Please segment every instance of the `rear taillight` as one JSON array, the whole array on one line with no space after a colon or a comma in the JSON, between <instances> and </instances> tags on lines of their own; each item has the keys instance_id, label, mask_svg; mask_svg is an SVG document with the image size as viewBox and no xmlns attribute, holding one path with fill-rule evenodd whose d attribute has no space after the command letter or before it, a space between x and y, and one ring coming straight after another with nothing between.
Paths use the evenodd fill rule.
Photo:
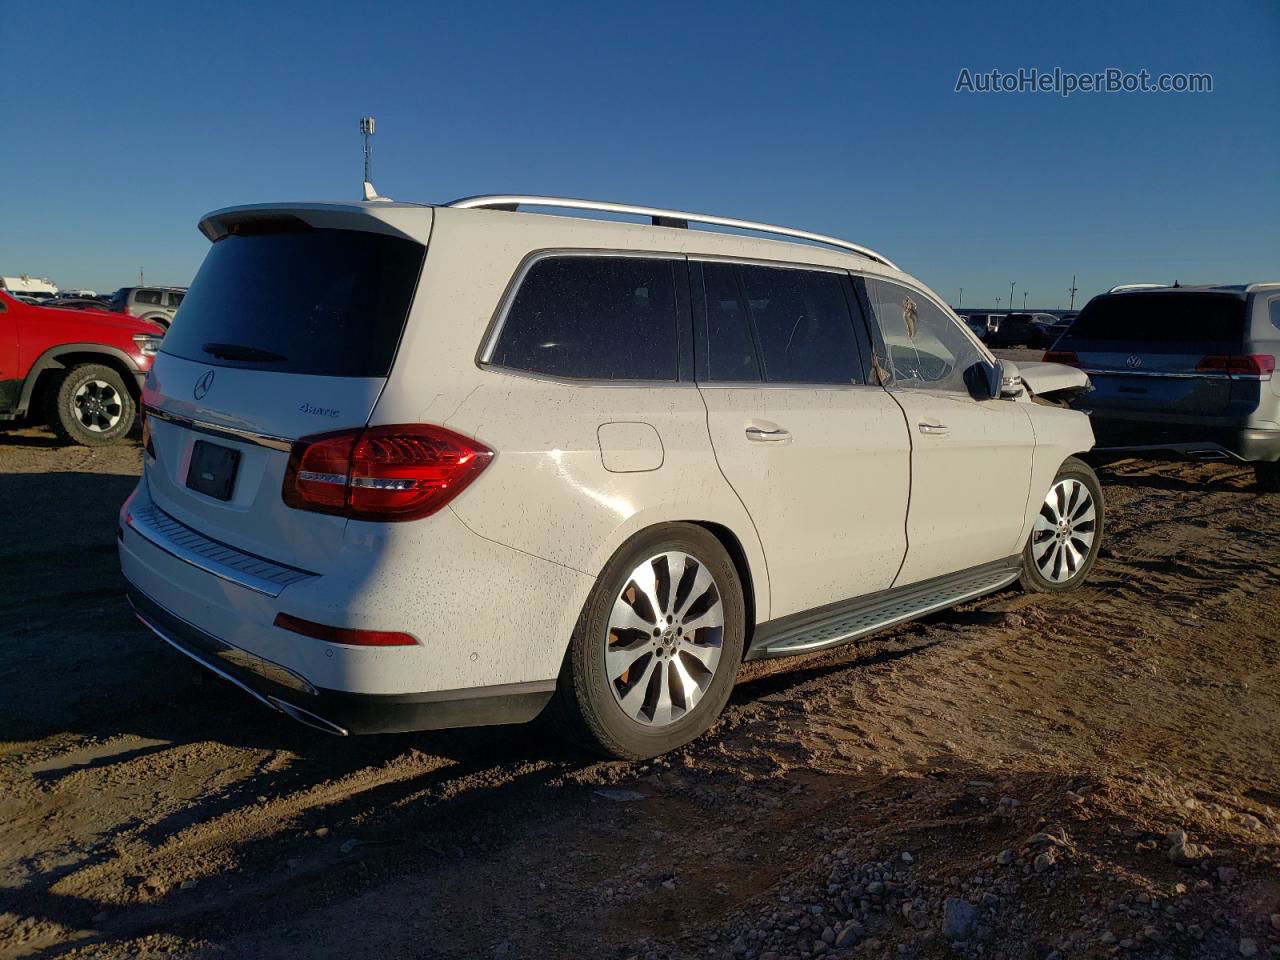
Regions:
<instances>
[{"instance_id":1,"label":"rear taillight","mask_svg":"<svg viewBox=\"0 0 1280 960\"><path fill-rule=\"evenodd\" d=\"M393 631L378 631L329 626L306 620L283 613L278 613L274 620L275 626L303 635L328 642L361 646L412 646L419 645L417 639L408 633Z\"/></svg>"},{"instance_id":2,"label":"rear taillight","mask_svg":"<svg viewBox=\"0 0 1280 960\"><path fill-rule=\"evenodd\" d=\"M1211 355L1202 359L1196 367L1197 371L1226 373L1233 375L1268 377L1275 371L1276 365L1275 357L1271 355Z\"/></svg>"},{"instance_id":3,"label":"rear taillight","mask_svg":"<svg viewBox=\"0 0 1280 960\"><path fill-rule=\"evenodd\" d=\"M398 521L418 519L438 511L470 484L489 463L494 453L479 442L438 426L413 424L380 426L303 438L294 443L284 481L283 496L285 503L294 508L377 521Z\"/></svg>"},{"instance_id":4,"label":"rear taillight","mask_svg":"<svg viewBox=\"0 0 1280 960\"><path fill-rule=\"evenodd\" d=\"M1056 351L1050 350L1045 353L1041 361L1061 364L1079 367L1080 363L1077 353L1072 351Z\"/></svg>"}]
</instances>

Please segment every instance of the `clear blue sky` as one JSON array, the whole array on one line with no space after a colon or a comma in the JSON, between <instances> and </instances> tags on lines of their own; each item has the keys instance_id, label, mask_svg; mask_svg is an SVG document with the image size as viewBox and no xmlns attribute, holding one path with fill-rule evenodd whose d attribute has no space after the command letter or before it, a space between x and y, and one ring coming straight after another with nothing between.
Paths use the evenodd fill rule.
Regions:
<instances>
[{"instance_id":1,"label":"clear blue sky","mask_svg":"<svg viewBox=\"0 0 1280 960\"><path fill-rule=\"evenodd\" d=\"M842 235L882 250L953 303L990 304L1016 281L1034 307L1064 306L1073 271L1084 298L1116 282L1280 280L1280 2L1014 2L1002 4L491 3L70 3L5 0L2 95L7 143L0 152L0 273L48 274L61 284L108 290L135 281L141 264L150 282L187 283L207 246L194 227L202 212L243 201L354 198L360 183L359 115L376 114L374 179L381 192L400 199L438 201L482 192L521 191L615 199L761 219ZM960 94L953 91L958 72L1057 67L1082 73L1107 68L1212 73L1212 94Z\"/></svg>"}]
</instances>

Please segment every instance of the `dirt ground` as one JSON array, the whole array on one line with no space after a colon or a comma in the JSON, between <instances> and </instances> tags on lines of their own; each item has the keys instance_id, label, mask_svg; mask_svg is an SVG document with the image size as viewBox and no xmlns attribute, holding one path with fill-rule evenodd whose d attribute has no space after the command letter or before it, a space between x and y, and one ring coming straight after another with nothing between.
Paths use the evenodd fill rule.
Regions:
<instances>
[{"instance_id":1,"label":"dirt ground","mask_svg":"<svg viewBox=\"0 0 1280 960\"><path fill-rule=\"evenodd\" d=\"M1012 590L821 655L746 666L723 721L693 745L655 763L596 762L537 726L334 740L270 714L232 689L195 683L187 664L131 619L113 548L115 513L139 472L138 447L60 448L41 430L0 433L0 957L348 958L353 957L659 958L944 957L1006 958L1280 956L1280 497L1259 495L1243 467L1121 461L1101 471L1108 501L1107 544L1088 586L1070 595L1029 597Z\"/></svg>"}]
</instances>

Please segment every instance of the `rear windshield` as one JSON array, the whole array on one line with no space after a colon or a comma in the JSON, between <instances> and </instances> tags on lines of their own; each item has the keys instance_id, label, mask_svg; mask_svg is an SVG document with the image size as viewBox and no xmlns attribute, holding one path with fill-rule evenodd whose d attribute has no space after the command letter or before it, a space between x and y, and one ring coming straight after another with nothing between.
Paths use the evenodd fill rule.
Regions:
<instances>
[{"instance_id":1,"label":"rear windshield","mask_svg":"<svg viewBox=\"0 0 1280 960\"><path fill-rule=\"evenodd\" d=\"M312 375L348 377L379 377L388 375L412 299L425 251L421 245L405 239L358 231L310 229L242 235L230 234L215 241L182 303L182 309L163 340L162 352L208 364Z\"/></svg>"},{"instance_id":2,"label":"rear windshield","mask_svg":"<svg viewBox=\"0 0 1280 960\"><path fill-rule=\"evenodd\" d=\"M1094 298L1088 303L1072 324L1067 335L1074 340L1107 341L1159 341L1181 343L1213 341L1238 341L1243 338L1246 315L1244 299L1228 294L1206 293L1128 293Z\"/></svg>"}]
</instances>

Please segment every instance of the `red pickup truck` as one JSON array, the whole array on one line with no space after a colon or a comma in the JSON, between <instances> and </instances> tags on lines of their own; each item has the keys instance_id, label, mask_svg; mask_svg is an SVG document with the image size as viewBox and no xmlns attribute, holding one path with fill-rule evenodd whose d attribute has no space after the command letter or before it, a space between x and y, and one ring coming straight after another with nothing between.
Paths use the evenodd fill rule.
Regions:
<instances>
[{"instance_id":1,"label":"red pickup truck","mask_svg":"<svg viewBox=\"0 0 1280 960\"><path fill-rule=\"evenodd\" d=\"M43 418L62 439L90 446L109 444L126 436L135 423L141 387L164 332L151 323L105 310L66 310L23 303L0 291L0 422L32 415Z\"/></svg>"}]
</instances>

